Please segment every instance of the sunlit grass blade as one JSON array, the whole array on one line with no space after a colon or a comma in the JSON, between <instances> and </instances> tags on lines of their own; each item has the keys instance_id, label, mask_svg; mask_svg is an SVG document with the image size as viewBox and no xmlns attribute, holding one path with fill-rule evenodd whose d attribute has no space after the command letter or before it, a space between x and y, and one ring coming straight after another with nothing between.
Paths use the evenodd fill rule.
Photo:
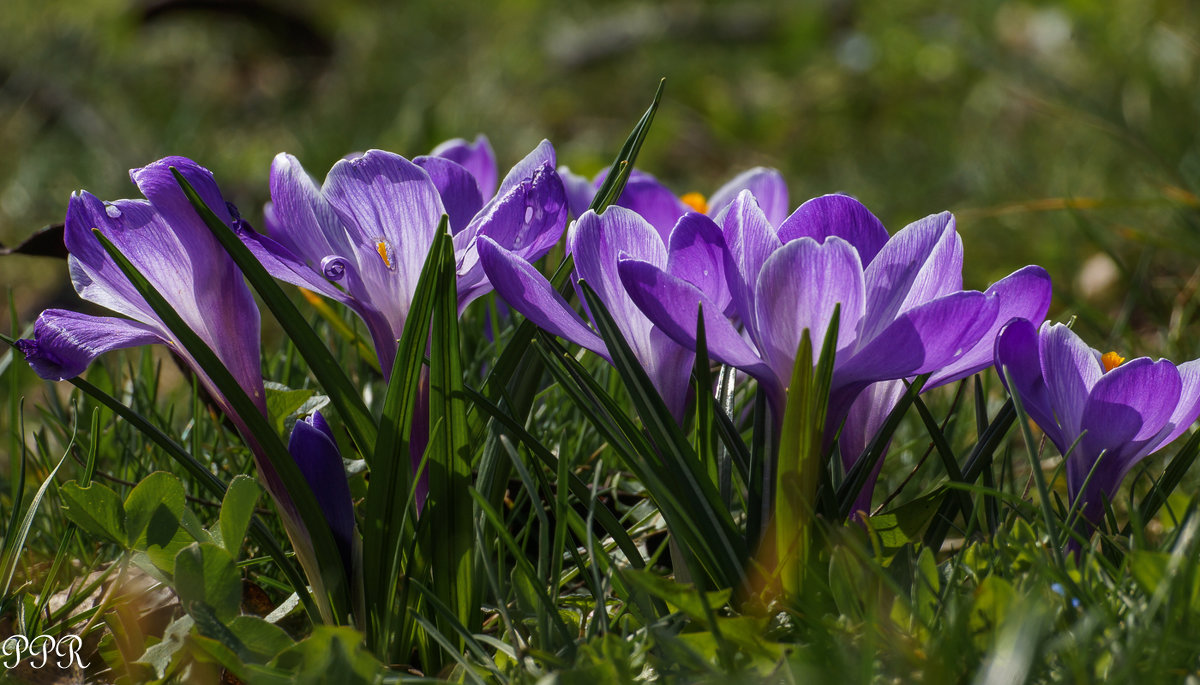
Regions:
<instances>
[{"instance_id":1,"label":"sunlit grass blade","mask_svg":"<svg viewBox=\"0 0 1200 685\"><path fill-rule=\"evenodd\" d=\"M707 540L701 561L721 587L737 587L744 584L746 552L729 512L723 507L715 484L708 479L703 466L651 381L601 300L586 282L580 281L580 288L615 366L658 453L657 467L663 480L679 490L677 496L687 504L688 515L694 525L705 532ZM702 551L697 549L688 552L699 555Z\"/></svg>"},{"instance_id":2,"label":"sunlit grass blade","mask_svg":"<svg viewBox=\"0 0 1200 685\"><path fill-rule=\"evenodd\" d=\"M376 426L357 389L346 375L340 362L335 359L280 286L241 241L230 227L226 226L205 204L181 173L172 166L172 173L199 215L279 322L336 408L361 454L370 456L375 443Z\"/></svg>"},{"instance_id":3,"label":"sunlit grass blade","mask_svg":"<svg viewBox=\"0 0 1200 685\"><path fill-rule=\"evenodd\" d=\"M403 544L414 534L408 494L413 491L410 450L415 408L437 291L445 286L442 281L448 237L445 228L448 222L444 216L428 253L418 281L393 366L383 405L373 459L370 484L363 509L364 573L364 595L371 599L367 609L367 641L376 655L387 655L401 625L395 611L404 611L397 601Z\"/></svg>"},{"instance_id":4,"label":"sunlit grass blade","mask_svg":"<svg viewBox=\"0 0 1200 685\"><path fill-rule=\"evenodd\" d=\"M330 528L310 487L275 430L213 351L180 317L154 287L99 229L92 229L104 249L163 323L181 343L186 351L205 372L251 434L243 436L246 441L257 443L286 490L285 495L291 498L301 530L294 531L293 542L311 583L322 586L318 593L318 603L327 622L342 622L349 616L349 589L340 556ZM280 505L283 520L288 523L287 505ZM312 548L311 553L304 553L305 533Z\"/></svg>"},{"instance_id":5,"label":"sunlit grass blade","mask_svg":"<svg viewBox=\"0 0 1200 685\"><path fill-rule=\"evenodd\" d=\"M796 354L783 419L775 470L776 476L774 515L771 524L774 529L774 551L782 590L790 596L797 596L803 583L803 576L813 535L811 529L816 508L816 496L823 466L824 449L823 440L836 351L840 312L840 304L834 308L816 365L812 366L813 350L809 329L804 329Z\"/></svg>"},{"instance_id":6,"label":"sunlit grass blade","mask_svg":"<svg viewBox=\"0 0 1200 685\"><path fill-rule=\"evenodd\" d=\"M447 220L438 229L445 235L439 246L443 252L440 262L441 273L434 294L430 363L429 421L431 426L442 425L442 430L431 434L428 462L429 494L422 522L433 534L428 555L431 559L432 589L435 595L454 612L457 621L477 633L482 623L479 589L475 582L473 551L475 541L472 520L473 505L470 494L473 452L467 425L457 310L456 265L453 245L449 237ZM444 627L443 634L452 633Z\"/></svg>"},{"instance_id":7,"label":"sunlit grass blade","mask_svg":"<svg viewBox=\"0 0 1200 685\"><path fill-rule=\"evenodd\" d=\"M662 97L665 79L661 79L652 102L621 149L608 174L597 191L589 208L599 213L618 200L631 173L637 156L647 135Z\"/></svg>"}]
</instances>

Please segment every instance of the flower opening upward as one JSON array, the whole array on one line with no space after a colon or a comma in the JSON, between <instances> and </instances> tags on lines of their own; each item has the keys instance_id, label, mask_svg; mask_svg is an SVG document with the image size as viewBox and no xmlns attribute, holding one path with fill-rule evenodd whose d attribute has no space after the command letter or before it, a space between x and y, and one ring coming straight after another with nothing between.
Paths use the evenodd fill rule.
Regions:
<instances>
[{"instance_id":1,"label":"flower opening upward","mask_svg":"<svg viewBox=\"0 0 1200 685\"><path fill-rule=\"evenodd\" d=\"M1182 435L1200 414L1200 359L1175 365L1169 361L1142 357L1126 361L1114 353L1102 354L1086 345L1067 325L1045 323L1039 328L1029 321L1021 319L1006 324L995 342L995 361L1009 390L1018 396L1029 418L1038 425L1066 459L1067 486L1070 504L1080 506L1084 535L1104 517L1103 497L1111 498L1132 466Z\"/></svg>"}]
</instances>

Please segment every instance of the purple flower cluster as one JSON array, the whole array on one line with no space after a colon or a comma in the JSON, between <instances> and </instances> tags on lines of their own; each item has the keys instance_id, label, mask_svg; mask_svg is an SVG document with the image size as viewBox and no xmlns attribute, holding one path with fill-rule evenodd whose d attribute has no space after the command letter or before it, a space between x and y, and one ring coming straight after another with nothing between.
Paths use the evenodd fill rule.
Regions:
<instances>
[{"instance_id":1,"label":"purple flower cluster","mask_svg":"<svg viewBox=\"0 0 1200 685\"><path fill-rule=\"evenodd\" d=\"M1112 368L1064 326L1043 324L1051 299L1050 277L1037 265L1020 269L981 292L962 289L963 243L950 213L930 215L892 234L863 204L845 195L822 195L790 211L787 188L778 171L756 168L739 175L706 199L694 193L680 197L646 173L634 172L616 205L599 214L587 209L602 177L590 180L558 167L553 147L545 140L500 179L487 139L450 141L413 160L376 149L338 161L319 187L294 157L280 153L271 166L265 235L251 231L228 209L210 173L189 160L170 157L131 173L146 199L104 203L85 192L71 197L65 222L72 280L81 297L114 311L120 319L49 309L38 318L33 339L18 343L36 372L47 379L73 378L105 351L156 342L169 344L218 398L213 386L102 249L90 229L97 227L135 264L218 356L265 413L257 306L238 272L180 191L167 168L176 166L275 277L337 301L359 315L370 334L385 377L389 374L423 263L442 215L447 216L457 259L458 311L489 291L547 331L609 359L605 343L590 324L591 311L578 312L533 265L566 235L566 249L574 261L575 279L593 287L678 422L684 420L701 307L710 358L752 376L764 392L778 432L794 367L799 343L805 329L819 346L836 307L840 316L825 436L830 446L836 434L844 468L851 469L903 392L904 381L928 374L925 390L962 379L995 364L1006 370L1028 413L1067 458L1068 490L1088 521L1099 520L1102 496L1111 496L1134 463L1182 434L1200 414L1200 361L1180 365L1140 358ZM345 555L352 549L353 515L333 434L319 414L295 426L290 449L312 483ZM264 461L259 461L273 496L286 500ZM874 477L859 496L859 508L868 508ZM418 424L413 457L423 448Z\"/></svg>"}]
</instances>

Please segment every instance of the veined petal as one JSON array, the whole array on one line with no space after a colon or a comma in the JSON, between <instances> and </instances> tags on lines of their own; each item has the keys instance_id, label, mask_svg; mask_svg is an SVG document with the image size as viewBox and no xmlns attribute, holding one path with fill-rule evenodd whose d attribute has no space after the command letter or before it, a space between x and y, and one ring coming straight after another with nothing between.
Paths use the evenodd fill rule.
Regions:
<instances>
[{"instance_id":1,"label":"veined petal","mask_svg":"<svg viewBox=\"0 0 1200 685\"><path fill-rule=\"evenodd\" d=\"M549 140L542 140L539 145L514 166L504 178L496 192L496 198L503 197L515 186L533 177L538 170L547 165L553 170L557 165L555 151ZM485 192L484 197L490 197Z\"/></svg>"},{"instance_id":2,"label":"veined petal","mask_svg":"<svg viewBox=\"0 0 1200 685\"><path fill-rule=\"evenodd\" d=\"M786 184L782 176L777 170L764 167L756 167L743 172L723 185L710 196L708 203L709 215L715 217L744 190L749 190L755 198L771 225L777 227L782 223L789 209L789 198Z\"/></svg>"},{"instance_id":3,"label":"veined petal","mask_svg":"<svg viewBox=\"0 0 1200 685\"><path fill-rule=\"evenodd\" d=\"M336 254L354 258L355 252L354 245L340 219L320 189L294 156L280 152L272 162L269 179L271 202L264 215L268 235L310 268L319 269L321 260L327 255Z\"/></svg>"},{"instance_id":4,"label":"veined petal","mask_svg":"<svg viewBox=\"0 0 1200 685\"><path fill-rule=\"evenodd\" d=\"M651 225L661 237L661 242L665 245L676 222L688 211L688 207L672 192L651 175L643 172L632 173L615 205L634 211Z\"/></svg>"},{"instance_id":5,"label":"veined petal","mask_svg":"<svg viewBox=\"0 0 1200 685\"><path fill-rule=\"evenodd\" d=\"M193 161L183 157L166 157L141 168L130 170L130 177L154 208L171 224L178 227L189 226L187 231L177 228L181 236L203 238L205 243L217 244L182 190L171 171L172 166L189 182L207 206L227 225L232 225L232 217L211 172ZM197 224L193 232L191 223Z\"/></svg>"},{"instance_id":6,"label":"veined petal","mask_svg":"<svg viewBox=\"0 0 1200 685\"><path fill-rule=\"evenodd\" d=\"M490 198L495 194L498 175L495 155L489 141L484 135L479 134L471 144L460 138L451 139L440 144L431 151L430 155L447 159L462 166L475 178L481 198Z\"/></svg>"},{"instance_id":7,"label":"veined petal","mask_svg":"<svg viewBox=\"0 0 1200 685\"><path fill-rule=\"evenodd\" d=\"M571 217L577 218L587 211L594 198L597 188L591 179L574 173L566 166L560 166L557 171L564 185Z\"/></svg>"},{"instance_id":8,"label":"veined petal","mask_svg":"<svg viewBox=\"0 0 1200 685\"><path fill-rule=\"evenodd\" d=\"M288 283L317 292L343 304L354 307L356 302L345 291L335 287L332 283L346 282L348 277L353 277L355 266L352 261L336 255L327 255L313 267L303 262L287 248L269 237L250 230L238 230L238 236L272 277Z\"/></svg>"},{"instance_id":9,"label":"veined petal","mask_svg":"<svg viewBox=\"0 0 1200 685\"><path fill-rule=\"evenodd\" d=\"M892 380L872 384L861 392L849 408L839 439L839 446L843 467L847 472L857 463L906 389L903 380ZM886 447L884 456L879 459L872 473L867 479L862 490L858 493L852 512L870 512L873 493L886 456ZM840 422L832 414L828 417L826 435L832 435Z\"/></svg>"},{"instance_id":10,"label":"veined petal","mask_svg":"<svg viewBox=\"0 0 1200 685\"><path fill-rule=\"evenodd\" d=\"M574 258L575 272L579 279L586 281L605 305L639 360L645 364L653 353L649 339L651 323L629 297L618 273L618 261L624 257L645 261L661 268L666 266L667 258L666 247L659 235L642 217L623 207L613 205L601 215L589 211L576 221L568 235L568 248Z\"/></svg>"},{"instance_id":11,"label":"veined petal","mask_svg":"<svg viewBox=\"0 0 1200 685\"><path fill-rule=\"evenodd\" d=\"M531 265L498 245L486 236L480 236L477 242L479 257L483 269L500 297L511 306L546 331L586 348L606 358L608 354L603 342L553 287L548 280Z\"/></svg>"},{"instance_id":12,"label":"veined petal","mask_svg":"<svg viewBox=\"0 0 1200 685\"><path fill-rule=\"evenodd\" d=\"M1018 318L1038 323L1044 320L1050 304L1052 292L1050 276L1040 266L1027 266L1000 280L986 290L984 295L999 301L999 311L992 328L987 331L973 347L957 360L934 374L925 386L926 390L970 376L992 365L994 361L995 339L1002 327L1011 320Z\"/></svg>"},{"instance_id":13,"label":"veined petal","mask_svg":"<svg viewBox=\"0 0 1200 685\"><path fill-rule=\"evenodd\" d=\"M392 328L391 338L398 340L402 332L416 284L444 209L436 188L423 170L400 156L379 150L372 150L357 158L337 162L328 174L323 191L354 241L363 291L350 293L386 315Z\"/></svg>"},{"instance_id":14,"label":"veined petal","mask_svg":"<svg viewBox=\"0 0 1200 685\"><path fill-rule=\"evenodd\" d=\"M98 355L113 350L164 342L164 335L150 326L126 319L94 316L64 310L50 309L43 311L35 324L33 338L18 340L16 344L36 373L44 379L58 381L79 376Z\"/></svg>"},{"instance_id":15,"label":"veined petal","mask_svg":"<svg viewBox=\"0 0 1200 685\"><path fill-rule=\"evenodd\" d=\"M553 167L545 165L536 170L532 177L514 186L501 198L482 212L465 231L454 237L458 253L458 283L461 307L490 289L486 276L479 264L476 236L486 235L501 247L528 262L537 261L558 242L565 227L567 210L565 190Z\"/></svg>"},{"instance_id":16,"label":"veined petal","mask_svg":"<svg viewBox=\"0 0 1200 685\"><path fill-rule=\"evenodd\" d=\"M1083 409L1081 420L1085 432L1078 450L1078 456L1072 454L1067 461L1068 490L1073 496L1079 492L1097 454L1108 452L1098 468L1115 471L1117 484L1141 455L1142 447L1149 441L1160 442L1164 430L1170 430L1167 424L1179 402L1182 383L1175 366L1166 360L1155 362L1143 356L1125 363L1102 376L1093 386ZM1089 485L1088 491L1099 493ZM1088 502L1095 498L1085 495Z\"/></svg>"},{"instance_id":17,"label":"veined petal","mask_svg":"<svg viewBox=\"0 0 1200 685\"><path fill-rule=\"evenodd\" d=\"M861 340L871 340L901 314L910 309L962 288L962 242L955 230L954 218L947 211L917 221L904 228L889 240L865 269L867 303Z\"/></svg>"},{"instance_id":18,"label":"veined petal","mask_svg":"<svg viewBox=\"0 0 1200 685\"><path fill-rule=\"evenodd\" d=\"M1146 454L1157 450L1173 441L1185 432L1196 420L1200 413L1200 360L1194 360L1177 365L1177 370L1181 379L1181 389L1179 401L1168 422L1170 429L1157 444L1150 446Z\"/></svg>"},{"instance_id":19,"label":"veined petal","mask_svg":"<svg viewBox=\"0 0 1200 685\"><path fill-rule=\"evenodd\" d=\"M329 524L336 543L348 570L352 562L353 539L355 525L353 503L342 459L332 432L319 412L315 413L295 423L289 442L289 451L297 466L312 490L318 505Z\"/></svg>"},{"instance_id":20,"label":"veined petal","mask_svg":"<svg viewBox=\"0 0 1200 685\"><path fill-rule=\"evenodd\" d=\"M865 269L888 241L888 233L879 219L857 200L846 195L830 194L806 201L778 226L778 237L785 243L804 237L810 237L821 243L829 236L837 236L849 242L857 251Z\"/></svg>"},{"instance_id":21,"label":"veined petal","mask_svg":"<svg viewBox=\"0 0 1200 685\"><path fill-rule=\"evenodd\" d=\"M662 332L686 349L695 350L696 344L698 310L703 307L705 331L709 354L718 361L742 369L778 392L782 392L783 386L772 370L741 336L717 305L692 284L667 273L656 265L636 260L622 260L618 266L622 281L633 301Z\"/></svg>"},{"instance_id":22,"label":"veined petal","mask_svg":"<svg viewBox=\"0 0 1200 685\"><path fill-rule=\"evenodd\" d=\"M858 349L835 370L834 386L841 386L855 383L904 378L934 371L958 359L992 326L999 304L977 291L958 291L942 297L905 312L875 338Z\"/></svg>"},{"instance_id":23,"label":"veined petal","mask_svg":"<svg viewBox=\"0 0 1200 685\"><path fill-rule=\"evenodd\" d=\"M437 189L447 213L451 232L456 234L463 230L483 206L483 200L475 178L463 166L442 157L432 156L421 156L414 159L413 163L425 170Z\"/></svg>"},{"instance_id":24,"label":"veined petal","mask_svg":"<svg viewBox=\"0 0 1200 685\"><path fill-rule=\"evenodd\" d=\"M1046 434L1063 454L1078 435L1064 435L1056 418L1049 391L1044 378L1040 359L1038 330L1032 322L1022 319L1015 319L1003 325L995 341L995 363L1006 387L1012 392L1014 388L1009 386L1002 369L1006 369L1014 384L1016 392L1026 413Z\"/></svg>"},{"instance_id":25,"label":"veined petal","mask_svg":"<svg viewBox=\"0 0 1200 685\"><path fill-rule=\"evenodd\" d=\"M725 271L734 308L742 324L752 332L757 328L754 319L755 308L753 301L755 287L761 270L768 257L783 245L751 193L744 189L730 204L720 222L724 235L727 248Z\"/></svg>"},{"instance_id":26,"label":"veined petal","mask_svg":"<svg viewBox=\"0 0 1200 685\"><path fill-rule=\"evenodd\" d=\"M685 349L656 327L650 331L650 343L653 350L646 370L649 377L675 419L679 424L683 423L691 374L695 359L694 349Z\"/></svg>"},{"instance_id":27,"label":"veined petal","mask_svg":"<svg viewBox=\"0 0 1200 685\"><path fill-rule=\"evenodd\" d=\"M1082 415L1090 393L1103 374L1097 353L1083 342L1071 329L1062 324L1043 325L1039 333L1039 354L1042 374L1046 381L1050 404L1062 429L1064 439L1072 441L1083 431Z\"/></svg>"},{"instance_id":28,"label":"veined petal","mask_svg":"<svg viewBox=\"0 0 1200 685\"><path fill-rule=\"evenodd\" d=\"M671 233L668 245L668 255L667 272L696 286L710 298L723 312L731 306L731 298L725 276L725 249L724 238L719 227L708 216L690 211L680 219Z\"/></svg>"},{"instance_id":29,"label":"veined petal","mask_svg":"<svg viewBox=\"0 0 1200 685\"><path fill-rule=\"evenodd\" d=\"M791 377L794 363L814 364L836 306L841 305L840 321L837 340L837 351L842 352L853 344L858 321L862 315L865 297L862 267L857 253L849 243L837 237L830 237L823 245L810 238L802 238L786 244L766 260L757 282L755 300L758 326L757 339L761 341L761 350L782 383L786 384ZM814 355L812 360L796 360L795 355L804 329L809 329Z\"/></svg>"}]
</instances>

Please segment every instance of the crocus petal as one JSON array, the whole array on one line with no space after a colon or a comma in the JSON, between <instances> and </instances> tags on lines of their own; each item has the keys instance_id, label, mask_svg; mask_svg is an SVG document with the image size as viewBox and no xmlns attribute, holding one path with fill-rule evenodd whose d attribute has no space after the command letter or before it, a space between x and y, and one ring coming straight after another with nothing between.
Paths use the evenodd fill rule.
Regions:
<instances>
[{"instance_id":1,"label":"crocus petal","mask_svg":"<svg viewBox=\"0 0 1200 685\"><path fill-rule=\"evenodd\" d=\"M558 167L558 173L564 185L566 192L571 217L577 218L587 211L594 198L597 188L591 179L574 173L566 166Z\"/></svg>"},{"instance_id":2,"label":"crocus petal","mask_svg":"<svg viewBox=\"0 0 1200 685\"><path fill-rule=\"evenodd\" d=\"M272 162L269 180L271 203L264 215L268 235L310 268L319 270L321 261L326 255L335 254L353 258L356 253L352 242L339 217L310 176L294 156L280 152Z\"/></svg>"},{"instance_id":3,"label":"crocus petal","mask_svg":"<svg viewBox=\"0 0 1200 685\"><path fill-rule=\"evenodd\" d=\"M511 169L500 184L494 196L498 199L507 194L513 187L532 178L537 171L547 165L553 170L556 166L556 156L554 148L548 140L542 140L537 146ZM490 197L485 192L484 197Z\"/></svg>"},{"instance_id":4,"label":"crocus petal","mask_svg":"<svg viewBox=\"0 0 1200 685\"><path fill-rule=\"evenodd\" d=\"M621 282L617 267L619 259L626 257L648 262L661 268L666 266L667 256L665 244L654 229L641 216L623 207L609 207L601 216L589 211L577 220L568 235L568 249L574 255L575 273L595 291L639 359L645 364L652 354L649 338L651 323L632 301ZM587 303L581 292L580 300Z\"/></svg>"},{"instance_id":5,"label":"crocus petal","mask_svg":"<svg viewBox=\"0 0 1200 685\"><path fill-rule=\"evenodd\" d=\"M458 279L460 309L477 297L489 291L491 287L479 263L476 241L477 236L486 235L501 247L530 263L539 259L558 242L565 227L567 210L565 192L557 174L551 166L544 165L536 169L532 177L512 187L505 195L482 212L465 231L455 236L455 245L459 252Z\"/></svg>"},{"instance_id":6,"label":"crocus petal","mask_svg":"<svg viewBox=\"0 0 1200 685\"><path fill-rule=\"evenodd\" d=\"M753 302L754 291L762 266L770 255L782 245L774 230L751 193L744 189L730 204L721 221L727 247L726 275L735 311L743 324L752 332L757 328L754 322L755 308Z\"/></svg>"},{"instance_id":7,"label":"crocus petal","mask_svg":"<svg viewBox=\"0 0 1200 685\"><path fill-rule=\"evenodd\" d=\"M99 317L64 310L50 309L41 313L34 326L34 338L16 341L17 346L36 373L44 379L58 381L79 376L96 357L108 351L164 342L162 334L147 325L121 318Z\"/></svg>"},{"instance_id":8,"label":"crocus petal","mask_svg":"<svg viewBox=\"0 0 1200 685\"><path fill-rule=\"evenodd\" d=\"M871 340L898 316L907 310L962 288L962 242L955 230L954 218L947 211L917 221L904 228L889 240L865 269L867 303L861 340Z\"/></svg>"},{"instance_id":9,"label":"crocus petal","mask_svg":"<svg viewBox=\"0 0 1200 685\"><path fill-rule=\"evenodd\" d=\"M976 291L960 291L945 296L905 312L875 338L859 349L835 371L835 385L848 385L853 383L904 378L934 371L954 361L974 345L994 321L999 303Z\"/></svg>"},{"instance_id":10,"label":"crocus petal","mask_svg":"<svg viewBox=\"0 0 1200 685\"><path fill-rule=\"evenodd\" d=\"M476 180L481 198L490 198L495 194L498 175L495 155L488 139L482 135L478 135L472 144L460 138L452 139L439 144L429 155L447 159L465 168Z\"/></svg>"},{"instance_id":11,"label":"crocus petal","mask_svg":"<svg viewBox=\"0 0 1200 685\"><path fill-rule=\"evenodd\" d=\"M667 272L695 285L725 312L730 307L731 298L725 276L725 242L720 229L713 220L702 214L691 212L683 216L672 230L668 245L668 257Z\"/></svg>"},{"instance_id":12,"label":"crocus petal","mask_svg":"<svg viewBox=\"0 0 1200 685\"><path fill-rule=\"evenodd\" d=\"M1073 501L1080 493L1089 504L1099 499L1095 476L1084 494L1080 490L1097 457L1107 451L1097 469L1114 475L1116 484L1134 464L1143 445L1149 440L1158 439L1178 404L1182 383L1175 366L1165 360L1156 362L1144 357L1127 362L1102 376L1092 388L1082 412L1082 424L1086 429L1079 446L1067 459L1067 474L1068 490ZM1107 489L1106 494L1112 497L1114 489ZM1103 478L1098 485L1105 485Z\"/></svg>"},{"instance_id":13,"label":"crocus petal","mask_svg":"<svg viewBox=\"0 0 1200 685\"><path fill-rule=\"evenodd\" d=\"M352 265L330 260L331 255L317 264L315 269L304 263L298 257L285 247L267 236L248 230L240 230L237 235L272 277L314 291L351 307L355 306L355 301L344 291L337 288L331 282L345 281L345 274L353 269Z\"/></svg>"},{"instance_id":14,"label":"crocus petal","mask_svg":"<svg viewBox=\"0 0 1200 685\"><path fill-rule=\"evenodd\" d=\"M683 423L690 378L695 359L695 353L679 345L659 329L655 328L650 331L650 344L653 350L646 371L677 423Z\"/></svg>"},{"instance_id":15,"label":"crocus petal","mask_svg":"<svg viewBox=\"0 0 1200 685\"><path fill-rule=\"evenodd\" d=\"M841 306L836 350L844 350L854 342L857 324L862 315L865 297L862 267L857 253L849 243L834 236L821 244L808 237L788 243L774 253L764 264L757 283L755 299L762 353L783 385L789 383L794 363L813 364L823 342L835 307ZM795 356L804 329L809 329L814 359L797 360Z\"/></svg>"},{"instance_id":16,"label":"crocus petal","mask_svg":"<svg viewBox=\"0 0 1200 685\"><path fill-rule=\"evenodd\" d=\"M336 162L326 179L324 193L350 233L358 254L359 274L364 287L362 291L350 293L360 300L371 303L388 317L391 330L385 337L396 340L400 337L420 273L444 208L436 188L423 170L398 155L373 149L358 158Z\"/></svg>"},{"instance_id":17,"label":"crocus petal","mask_svg":"<svg viewBox=\"0 0 1200 685\"><path fill-rule=\"evenodd\" d=\"M1200 413L1200 360L1193 360L1176 366L1181 379L1181 389L1179 401L1168 423L1171 428L1157 444L1151 445L1144 454L1148 454L1170 443L1184 433L1196 420Z\"/></svg>"},{"instance_id":18,"label":"crocus petal","mask_svg":"<svg viewBox=\"0 0 1200 685\"><path fill-rule=\"evenodd\" d=\"M1000 280L986 290L984 295L999 302L999 310L993 326L980 338L979 342L958 359L934 374L924 388L926 390L970 376L992 365L994 360L995 338L1004 325L1017 317L1039 324L1045 318L1051 299L1051 280L1045 270L1038 266L1027 266Z\"/></svg>"},{"instance_id":19,"label":"crocus petal","mask_svg":"<svg viewBox=\"0 0 1200 685\"><path fill-rule=\"evenodd\" d=\"M1039 332L1032 322L1017 318L1004 325L995 339L995 364L1001 375L1001 379L1011 393L1015 390L1026 413L1046 434L1061 452L1065 452L1077 435L1065 436L1057 422L1049 391L1042 373L1039 349ZM1010 377L1015 386L1009 386Z\"/></svg>"},{"instance_id":20,"label":"crocus petal","mask_svg":"<svg viewBox=\"0 0 1200 685\"><path fill-rule=\"evenodd\" d=\"M672 192L651 175L640 172L630 176L616 205L634 211L649 223L660 234L663 245L667 243L670 233L678 219L688 211L688 207Z\"/></svg>"},{"instance_id":21,"label":"crocus petal","mask_svg":"<svg viewBox=\"0 0 1200 685\"><path fill-rule=\"evenodd\" d=\"M421 156L414 159L413 163L425 170L437 189L447 214L451 232L456 234L463 230L484 205L476 180L463 166L442 157L432 156Z\"/></svg>"},{"instance_id":22,"label":"crocus petal","mask_svg":"<svg viewBox=\"0 0 1200 685\"><path fill-rule=\"evenodd\" d=\"M787 215L789 206L787 186L782 176L777 170L763 167L756 167L743 172L725 184L711 195L708 202L708 214L715 217L744 190L748 190L755 198L771 225L778 227Z\"/></svg>"},{"instance_id":23,"label":"crocus petal","mask_svg":"<svg viewBox=\"0 0 1200 685\"><path fill-rule=\"evenodd\" d=\"M527 262L501 247L486 236L480 236L477 242L480 262L489 280L493 284L498 295L511 306L546 331L586 348L607 358L607 351L601 339L596 335L542 274Z\"/></svg>"},{"instance_id":24,"label":"crocus petal","mask_svg":"<svg viewBox=\"0 0 1200 685\"><path fill-rule=\"evenodd\" d=\"M906 389L903 380L892 380L872 384L859 394L849 409L839 438L839 448L844 469L848 472L861 457ZM875 485L885 459L880 458L856 499L852 512L864 511L869 513ZM830 415L826 435L832 435L840 422Z\"/></svg>"},{"instance_id":25,"label":"crocus petal","mask_svg":"<svg viewBox=\"0 0 1200 685\"><path fill-rule=\"evenodd\" d=\"M1095 351L1090 348L1069 328L1061 323L1042 327L1039 336L1039 352L1042 374L1046 381L1050 404L1053 408L1067 445L1083 431L1082 416L1091 389L1100 379L1103 373Z\"/></svg>"},{"instance_id":26,"label":"crocus petal","mask_svg":"<svg viewBox=\"0 0 1200 685\"><path fill-rule=\"evenodd\" d=\"M299 469L312 490L323 515L326 519L348 569L351 564L355 523L352 499L342 459L332 432L322 416L317 412L295 423L289 442L289 451Z\"/></svg>"},{"instance_id":27,"label":"crocus petal","mask_svg":"<svg viewBox=\"0 0 1200 685\"><path fill-rule=\"evenodd\" d=\"M834 194L823 196L806 201L779 225L778 231L779 239L785 243L803 237L810 237L821 243L829 236L837 236L849 242L857 250L864 268L869 265L888 240L888 233L878 218L856 199L843 195Z\"/></svg>"},{"instance_id":28,"label":"crocus petal","mask_svg":"<svg viewBox=\"0 0 1200 685\"><path fill-rule=\"evenodd\" d=\"M622 281L631 299L660 330L684 348L694 350L697 342L697 310L702 306L708 351L712 358L722 363L742 369L777 391L782 391L775 374L742 337L716 304L692 284L667 273L655 265L635 260L622 260L619 269Z\"/></svg>"}]
</instances>

